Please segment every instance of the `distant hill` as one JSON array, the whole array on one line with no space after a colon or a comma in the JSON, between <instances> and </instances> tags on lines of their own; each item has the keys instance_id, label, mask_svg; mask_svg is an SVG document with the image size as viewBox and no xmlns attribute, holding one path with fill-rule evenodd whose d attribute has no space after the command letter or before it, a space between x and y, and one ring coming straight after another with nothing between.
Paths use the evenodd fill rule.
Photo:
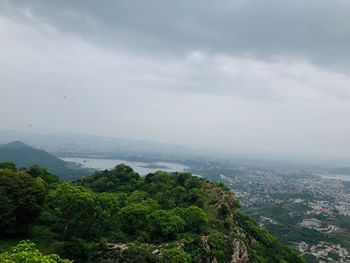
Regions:
<instances>
[{"instance_id":1,"label":"distant hill","mask_svg":"<svg viewBox=\"0 0 350 263\"><path fill-rule=\"evenodd\" d=\"M18 167L29 167L36 164L46 167L48 170L62 179L75 179L89 174L91 171L81 168L75 164L64 161L47 152L43 150L39 150L28 145L20 141L14 141L6 144L0 145L0 162L7 161L15 162Z\"/></svg>"},{"instance_id":2,"label":"distant hill","mask_svg":"<svg viewBox=\"0 0 350 263\"><path fill-rule=\"evenodd\" d=\"M92 157L122 159L134 159L145 160L149 159L149 161L160 160L191 154L193 154L192 150L187 147L153 141L138 140L121 138L116 138L84 134L66 133L52 133L54 134L29 132L10 130L0 130L0 144L18 140L28 144L32 145L36 148L44 150L53 154L56 156L71 157Z\"/></svg>"}]
</instances>

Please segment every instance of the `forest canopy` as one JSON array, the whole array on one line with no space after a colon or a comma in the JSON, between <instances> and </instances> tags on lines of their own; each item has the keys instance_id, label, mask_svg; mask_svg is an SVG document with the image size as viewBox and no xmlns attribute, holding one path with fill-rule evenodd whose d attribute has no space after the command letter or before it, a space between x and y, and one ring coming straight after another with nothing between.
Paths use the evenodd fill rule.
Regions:
<instances>
[{"instance_id":1,"label":"forest canopy","mask_svg":"<svg viewBox=\"0 0 350 263\"><path fill-rule=\"evenodd\" d=\"M228 262L237 257L243 262L303 262L296 254L284 246L266 231L260 228L253 220L239 212L239 203L233 193L221 184L214 183L187 173L168 173L160 171L141 177L128 166L121 164L111 170L99 171L75 182L63 182L40 166L34 166L27 169L17 169L13 163L0 163L0 231L2 239L0 245L0 259L21 257L24 251L28 251L28 257L39 258L38 262L66 262L62 258L79 262L109 262L117 259L121 262L204 262L208 260L217 260L217 262ZM32 240L20 243L10 250L10 245L21 239Z\"/></svg>"}]
</instances>

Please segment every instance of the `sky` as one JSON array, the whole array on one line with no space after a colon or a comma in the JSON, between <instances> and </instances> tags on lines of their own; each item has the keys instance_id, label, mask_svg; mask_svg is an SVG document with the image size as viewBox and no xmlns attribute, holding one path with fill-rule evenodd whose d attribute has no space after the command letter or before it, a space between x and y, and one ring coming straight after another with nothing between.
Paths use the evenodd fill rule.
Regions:
<instances>
[{"instance_id":1,"label":"sky","mask_svg":"<svg viewBox=\"0 0 350 263\"><path fill-rule=\"evenodd\" d=\"M74 132L135 139L151 140L197 147L213 147L244 154L278 154L332 156L350 156L350 0L284 0L233 0L211 1L180 0L176 1L152 0L143 1L129 0L62 0L58 1L36 0L0 0L0 128L40 132Z\"/></svg>"}]
</instances>

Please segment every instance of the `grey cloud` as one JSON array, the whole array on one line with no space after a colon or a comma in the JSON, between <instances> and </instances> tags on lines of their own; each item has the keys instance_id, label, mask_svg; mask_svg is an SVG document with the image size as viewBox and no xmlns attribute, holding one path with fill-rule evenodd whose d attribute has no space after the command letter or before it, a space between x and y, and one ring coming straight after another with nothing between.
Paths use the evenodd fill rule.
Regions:
<instances>
[{"instance_id":1,"label":"grey cloud","mask_svg":"<svg viewBox=\"0 0 350 263\"><path fill-rule=\"evenodd\" d=\"M58 131L83 132L110 136L157 140L191 145L227 147L239 151L282 152L320 154L349 155L350 79L337 71L348 72L350 56L349 34L350 28L349 1L298 1L247 0L227 1L192 1L188 0L170 1L159 0L89 1L1 0L0 5L0 72L0 123L9 129L28 129L28 121L36 131ZM70 100L62 100L65 95Z\"/></svg>"},{"instance_id":2,"label":"grey cloud","mask_svg":"<svg viewBox=\"0 0 350 263\"><path fill-rule=\"evenodd\" d=\"M23 1L3 1L3 12L18 18L26 10L43 19L61 30L82 36L91 41L99 41L111 47L115 46L133 48L137 51L147 51L171 53L176 52L186 52L197 49L215 53L222 53L266 59L273 59L281 56L306 58L317 64L328 65L346 72L350 65L350 2L346 0L325 1L327 0L313 1L291 0L286 1L268 0L231 1L227 0L218 2L209 0L199 1L190 1L186 0L174 1L153 0L147 1L123 0L114 1L110 0L100 1L89 0L83 1L47 1L43 0Z\"/></svg>"}]
</instances>

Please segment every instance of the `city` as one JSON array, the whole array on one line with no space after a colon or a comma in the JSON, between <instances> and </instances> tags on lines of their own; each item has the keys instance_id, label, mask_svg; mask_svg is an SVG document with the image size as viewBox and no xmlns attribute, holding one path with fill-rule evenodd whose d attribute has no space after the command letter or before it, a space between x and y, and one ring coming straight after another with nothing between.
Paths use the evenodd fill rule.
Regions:
<instances>
[{"instance_id":1,"label":"city","mask_svg":"<svg viewBox=\"0 0 350 263\"><path fill-rule=\"evenodd\" d=\"M257 220L263 226L291 247L296 250L311 262L350 262L350 191L348 183L340 180L324 178L311 169L299 168L291 165L271 167L264 166L238 165L227 163L207 163L201 167L197 167L194 172L221 181L230 187L238 196L242 206L242 210Z\"/></svg>"}]
</instances>

